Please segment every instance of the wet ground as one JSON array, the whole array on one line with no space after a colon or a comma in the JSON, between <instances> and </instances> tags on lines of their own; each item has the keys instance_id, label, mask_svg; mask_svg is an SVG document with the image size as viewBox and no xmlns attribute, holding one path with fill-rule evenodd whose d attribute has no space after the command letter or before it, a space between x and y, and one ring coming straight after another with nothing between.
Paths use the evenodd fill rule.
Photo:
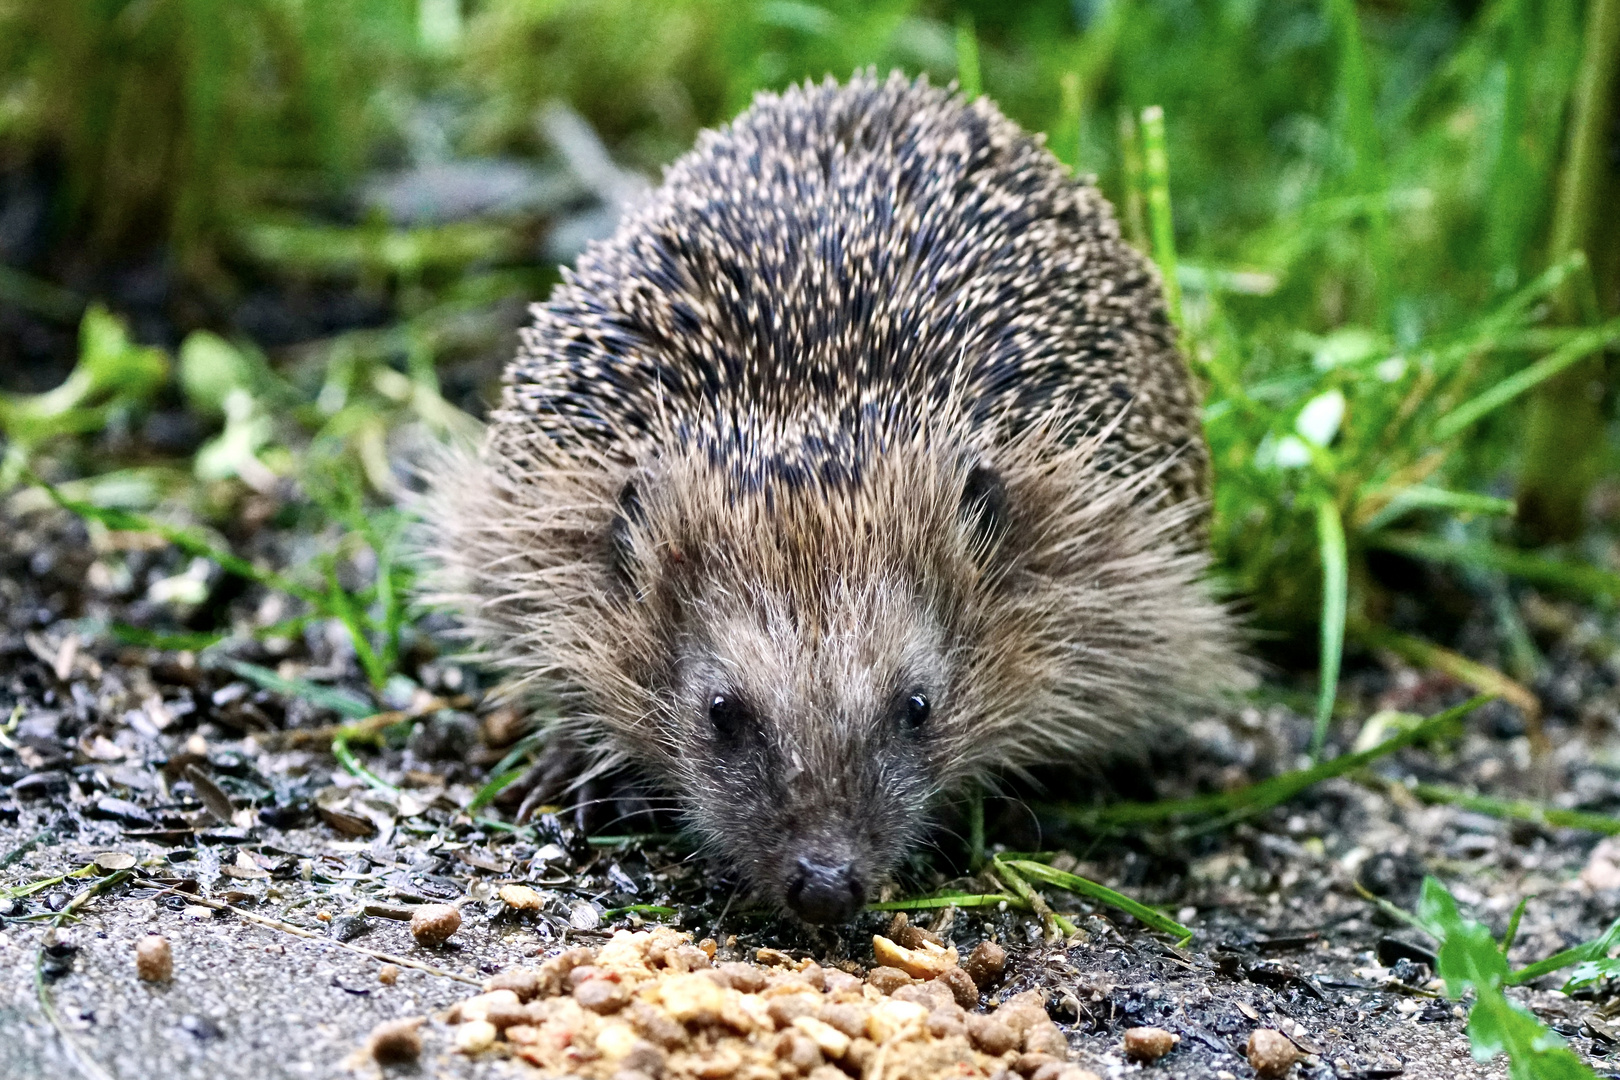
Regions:
<instances>
[{"instance_id":1,"label":"wet ground","mask_svg":"<svg viewBox=\"0 0 1620 1080\"><path fill-rule=\"evenodd\" d=\"M875 912L840 932L810 931L749 907L736 886L670 836L605 836L646 822L596 821L583 833L566 813L514 832L501 808L465 810L516 731L507 714L480 709L479 673L435 657L426 627L404 662L410 678L383 695L396 723L355 753L393 790L381 790L343 770L328 751L338 715L306 695L280 693L244 674L255 669L357 695L366 691L341 634L318 622L282 639L251 633L286 617L275 597L195 571L205 587L179 608L159 584L193 572L188 559L136 537L97 530L19 496L0 516L0 885L49 884L0 903L0 1076L324 1077L377 1071L351 1057L377 1021L443 1009L501 967L649 921L673 923L741 958L767 946L832 964L871 964L871 936L889 917ZM960 909L935 926L966 947L993 936L1013 952L1007 979L992 997L1040 987L1081 1061L1103 1075L1253 1076L1241 1049L1251 1029L1275 1026L1309 1055L1296 1071L1312 1078L1505 1076L1505 1063L1471 1061L1460 1008L1436 994L1429 941L1383 915L1357 888L1409 909L1425 872L1442 877L1463 905L1500 934L1519 899L1531 896L1511 957L1520 965L1597 935L1620 913L1620 855L1590 832L1514 822L1416 799L1406 781L1435 782L1606 814L1620 808L1613 618L1525 593L1515 601L1547 664L1534 688L1545 705L1548 750L1533 756L1522 714L1498 702L1475 712L1457 738L1400 752L1365 775L1326 781L1282 807L1219 831L1086 836L1026 795L989 801L989 839L1015 850L1059 850L1058 864L1163 908L1196 931L1182 948L1118 913L1051 890L1046 896L1081 932L1055 941L1033 914ZM1139 799L1218 789L1299 766L1309 724L1280 690L1263 703L1200 722L1151 763L1118 763L1083 786ZM1467 688L1372 655L1353 671L1337 736L1348 745L1379 711L1430 714L1469 696ZM1567 998L1555 976L1514 994L1608 1074L1615 1040L1607 997ZM199 622L197 612L240 631L232 641L201 653L120 642L134 628ZM521 1062L455 1054L443 1023L430 1022L420 1076L522 1075ZM425 902L460 903L464 927L443 947L416 945L401 917ZM1153 1066L1127 1065L1119 1046L1123 1029L1151 1023L1181 1035L1179 1048ZM950 848L911 869L896 895L973 882ZM134 942L153 932L173 942L175 979L155 986L135 978ZM526 882L544 898L540 911L517 912L495 895L507 882ZM1463 627L1484 662L1498 662L1489 629ZM259 554L287 556L272 534L247 539ZM377 978L385 962L402 968L392 986Z\"/></svg>"}]
</instances>

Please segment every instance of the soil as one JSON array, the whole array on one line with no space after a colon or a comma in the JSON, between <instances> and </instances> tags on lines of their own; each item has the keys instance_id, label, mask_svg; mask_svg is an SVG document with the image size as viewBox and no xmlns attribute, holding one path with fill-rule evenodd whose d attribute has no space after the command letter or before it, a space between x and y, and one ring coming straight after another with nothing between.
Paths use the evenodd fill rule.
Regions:
<instances>
[{"instance_id":1,"label":"soil","mask_svg":"<svg viewBox=\"0 0 1620 1080\"><path fill-rule=\"evenodd\" d=\"M394 790L378 790L342 769L329 752L337 714L244 677L243 662L358 695L370 694L340 631L317 622L292 638L256 640L252 631L287 617L276 597L206 572L203 595L180 607L156 584L188 572L191 560L140 537L97 531L25 492L0 509L0 723L0 883L11 888L76 871L83 874L0 903L0 1076L327 1077L377 1072L353 1057L377 1022L443 1010L500 969L606 939L612 929L663 923L721 943L721 959L750 958L764 946L831 965L866 966L889 914L870 912L848 927L816 930L750 906L738 883L692 853L666 820L555 813L514 831L502 809L464 810L518 731L509 714L485 708L480 672L436 655L431 617L409 645L406 682L382 695L400 723L355 753ZM1045 895L1081 932L1056 941L1033 914L961 908L933 922L964 954L987 936L1010 949L1009 973L990 1000L1037 988L1083 1065L1105 1076L1252 1077L1243 1046L1254 1028L1279 1028L1307 1055L1295 1072L1313 1078L1505 1076L1505 1062L1470 1058L1461 1005L1444 999L1431 977L1433 942L1382 913L1362 892L1411 909L1424 873L1439 875L1468 910L1502 933L1519 899L1530 897L1510 957L1521 965L1595 936L1620 914L1620 857L1593 833L1506 820L1415 799L1405 782L1416 779L1606 814L1620 807L1616 622L1609 616L1526 592L1515 599L1547 662L1537 684L1548 748L1535 754L1521 714L1498 702L1474 712L1457 738L1399 752L1362 777L1328 780L1275 810L1220 829L1086 835L1046 804L1176 796L1229 787L1301 765L1311 726L1286 684L1270 688L1253 705L1194 723L1148 762L1114 762L1089 778L1047 777L1048 791L1014 790L987 803L991 845L1055 851L1058 864L1165 909L1195 931L1181 948L1117 912L1050 889ZM1457 683L1376 656L1360 658L1347 681L1335 736L1342 751L1380 710L1429 715L1469 696ZM1557 974L1512 993L1607 1074L1619 1030L1607 1019L1607 994L1566 997ZM516 1076L533 1070L501 1055L459 1055L442 1019L428 1020L423 1060L402 1075ZM910 867L888 896L974 884L944 822L939 854ZM200 653L128 643L132 628L184 629L188 619L236 628L229 642ZM285 566L301 549L261 508L245 512L237 549ZM463 924L445 945L418 945L405 922L415 904L457 902ZM1182 1037L1176 1049L1150 1066L1125 1061L1122 1032L1133 1026L1160 1026ZM147 984L136 976L135 943L156 932L173 943L173 981ZM1484 662L1498 662L1490 618L1462 625L1456 640ZM495 895L511 881L533 887L542 906L519 911ZM391 985L378 978L386 962L401 968Z\"/></svg>"}]
</instances>

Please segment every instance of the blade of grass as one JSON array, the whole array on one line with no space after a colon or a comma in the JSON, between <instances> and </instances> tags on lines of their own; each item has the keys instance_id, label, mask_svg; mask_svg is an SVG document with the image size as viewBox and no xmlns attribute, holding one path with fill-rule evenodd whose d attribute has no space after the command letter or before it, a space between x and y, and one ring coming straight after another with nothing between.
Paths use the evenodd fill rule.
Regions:
<instances>
[{"instance_id":1,"label":"blade of grass","mask_svg":"<svg viewBox=\"0 0 1620 1080\"><path fill-rule=\"evenodd\" d=\"M1043 863L1024 860L1005 862L997 860L997 868L1009 866L1023 876L1079 895L1083 895L1128 913L1152 929L1175 936L1180 944L1192 938L1192 930L1158 911L1103 885L1077 875L1056 869Z\"/></svg>"},{"instance_id":2,"label":"blade of grass","mask_svg":"<svg viewBox=\"0 0 1620 1080\"><path fill-rule=\"evenodd\" d=\"M1620 919L1616 919L1600 937L1561 951L1543 960L1528 965L1509 974L1505 981L1509 985L1521 985L1563 968L1594 960L1606 959L1610 950L1620 943ZM1504 943L1503 954L1507 951Z\"/></svg>"},{"instance_id":3,"label":"blade of grass","mask_svg":"<svg viewBox=\"0 0 1620 1080\"><path fill-rule=\"evenodd\" d=\"M211 560L227 572L325 608L320 594L272 571L261 569L248 561L216 547L206 540L187 531L158 521L143 514L117 508L103 507L66 497L56 487L29 471L24 476L27 482L43 489L57 505L86 520L95 521L114 531L145 533L160 536L186 554Z\"/></svg>"},{"instance_id":4,"label":"blade of grass","mask_svg":"<svg viewBox=\"0 0 1620 1080\"><path fill-rule=\"evenodd\" d=\"M1528 896L1522 898L1514 908L1500 946L1502 952L1505 958L1510 951L1515 940L1526 908L1529 900Z\"/></svg>"},{"instance_id":5,"label":"blade of grass","mask_svg":"<svg viewBox=\"0 0 1620 1080\"><path fill-rule=\"evenodd\" d=\"M1348 594L1348 561L1343 523L1336 503L1328 496L1322 496L1316 504L1316 523L1323 579L1320 630L1320 685L1310 752L1313 763L1320 761L1332 719L1342 658Z\"/></svg>"},{"instance_id":6,"label":"blade of grass","mask_svg":"<svg viewBox=\"0 0 1620 1080\"><path fill-rule=\"evenodd\" d=\"M894 911L927 910L951 907L987 907L1004 903L1014 906L1021 906L1018 896L1001 893L980 894L961 892L943 892L928 896L867 904L866 911Z\"/></svg>"},{"instance_id":7,"label":"blade of grass","mask_svg":"<svg viewBox=\"0 0 1620 1080\"><path fill-rule=\"evenodd\" d=\"M331 745L331 754L345 770L377 791L393 796L401 794L401 789L385 780L370 770L360 762L350 747L348 736L341 733L333 738Z\"/></svg>"},{"instance_id":8,"label":"blade of grass","mask_svg":"<svg viewBox=\"0 0 1620 1080\"><path fill-rule=\"evenodd\" d=\"M1574 337L1547 356L1497 383L1482 393L1455 408L1437 421L1433 430L1433 438L1438 442L1447 441L1484 416L1564 371L1594 353L1620 343L1620 318L1613 319Z\"/></svg>"},{"instance_id":9,"label":"blade of grass","mask_svg":"<svg viewBox=\"0 0 1620 1080\"><path fill-rule=\"evenodd\" d=\"M1356 635L1371 645L1387 649L1420 668L1438 671L1454 678L1478 692L1497 696L1519 709L1524 716L1533 751L1539 755L1548 752L1549 745L1543 729L1541 702L1527 687L1497 670L1422 639L1370 624L1357 626Z\"/></svg>"},{"instance_id":10,"label":"blade of grass","mask_svg":"<svg viewBox=\"0 0 1620 1080\"><path fill-rule=\"evenodd\" d=\"M1139 129L1135 118L1128 108L1119 113L1119 145L1123 192L1122 208L1126 237L1137 250L1144 253L1152 253L1145 221L1144 194L1145 186Z\"/></svg>"},{"instance_id":11,"label":"blade of grass","mask_svg":"<svg viewBox=\"0 0 1620 1080\"><path fill-rule=\"evenodd\" d=\"M975 784L969 796L969 834L968 843L971 868L976 872L984 865L986 854L985 821L984 816L984 792L982 786Z\"/></svg>"},{"instance_id":12,"label":"blade of grass","mask_svg":"<svg viewBox=\"0 0 1620 1080\"><path fill-rule=\"evenodd\" d=\"M1404 554L1416 559L1477 568L1494 569L1529 582L1558 588L1600 599L1620 600L1620 575L1594 566L1563 561L1482 541L1456 541L1410 532L1385 532L1368 538L1366 542L1370 547Z\"/></svg>"},{"instance_id":13,"label":"blade of grass","mask_svg":"<svg viewBox=\"0 0 1620 1080\"><path fill-rule=\"evenodd\" d=\"M526 767L517 767L499 773L481 787L465 807L466 812L474 813L491 803L502 791L523 776L527 769Z\"/></svg>"},{"instance_id":14,"label":"blade of grass","mask_svg":"<svg viewBox=\"0 0 1620 1080\"><path fill-rule=\"evenodd\" d=\"M1029 883L1014 865L998 857L992 863L994 874L1041 919L1046 929L1048 937L1071 936L1076 929L1071 922L1051 909L1045 900Z\"/></svg>"},{"instance_id":15,"label":"blade of grass","mask_svg":"<svg viewBox=\"0 0 1620 1080\"><path fill-rule=\"evenodd\" d=\"M1321 781L1350 774L1394 752L1437 735L1492 698L1481 695L1423 721L1367 750L1342 755L1303 769L1284 773L1230 792L1149 803L1128 803L1094 809L1058 808L1057 812L1080 827L1115 827L1164 821L1187 817L1205 818L1218 814L1250 816L1280 804Z\"/></svg>"},{"instance_id":16,"label":"blade of grass","mask_svg":"<svg viewBox=\"0 0 1620 1080\"><path fill-rule=\"evenodd\" d=\"M983 94L978 41L974 22L971 13L964 11L959 15L956 26L955 47L960 91L968 101L974 101Z\"/></svg>"},{"instance_id":17,"label":"blade of grass","mask_svg":"<svg viewBox=\"0 0 1620 1080\"><path fill-rule=\"evenodd\" d=\"M1528 800L1501 799L1467 792L1447 786L1429 783L1400 785L1408 792L1424 802L1456 806L1470 811L1504 819L1527 821L1541 826L1575 829L1610 836L1620 836L1620 818L1588 812L1559 808Z\"/></svg>"},{"instance_id":18,"label":"blade of grass","mask_svg":"<svg viewBox=\"0 0 1620 1080\"><path fill-rule=\"evenodd\" d=\"M262 666L227 657L223 662L224 666L238 675L268 690L288 696L296 697L354 720L367 719L378 712L373 704L345 690L320 685L306 680L285 678Z\"/></svg>"},{"instance_id":19,"label":"blade of grass","mask_svg":"<svg viewBox=\"0 0 1620 1080\"><path fill-rule=\"evenodd\" d=\"M1357 532L1373 534L1407 513L1420 509L1437 509L1459 514L1473 514L1493 516L1511 516L1516 512L1517 504L1514 500L1468 492L1458 492L1422 484L1403 488L1389 496L1382 506L1371 517L1355 525ZM1373 491L1363 495L1363 505L1376 506L1377 501L1385 497L1383 492Z\"/></svg>"},{"instance_id":20,"label":"blade of grass","mask_svg":"<svg viewBox=\"0 0 1620 1080\"><path fill-rule=\"evenodd\" d=\"M1182 325L1182 301L1178 272L1169 184L1169 168L1163 109L1158 106L1150 106L1141 112L1141 123L1146 201L1153 245L1153 256L1161 275L1167 311L1173 324L1179 329Z\"/></svg>"}]
</instances>

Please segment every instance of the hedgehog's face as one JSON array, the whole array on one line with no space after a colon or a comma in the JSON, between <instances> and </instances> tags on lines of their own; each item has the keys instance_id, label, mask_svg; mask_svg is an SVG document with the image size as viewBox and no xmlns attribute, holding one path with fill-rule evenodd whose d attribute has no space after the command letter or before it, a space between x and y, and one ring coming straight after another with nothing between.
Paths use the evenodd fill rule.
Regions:
<instances>
[{"instance_id":1,"label":"hedgehog's face","mask_svg":"<svg viewBox=\"0 0 1620 1080\"><path fill-rule=\"evenodd\" d=\"M941 632L933 616L902 582L838 580L813 596L772 594L759 582L733 581L693 601L687 641L680 650L666 724L684 733L690 753L679 785L689 801L690 819L726 862L743 871L770 898L810 922L840 922L852 916L913 843L939 781L930 750L952 704Z\"/></svg>"},{"instance_id":2,"label":"hedgehog's face","mask_svg":"<svg viewBox=\"0 0 1620 1080\"><path fill-rule=\"evenodd\" d=\"M635 643L635 650L605 670L635 673L630 693L606 694L621 752L639 762L685 805L688 820L713 853L773 902L812 922L838 922L851 917L916 844L936 796L959 785L972 766L986 683L971 667L984 629L964 613L1004 514L1004 493L990 471L919 456L867 460L859 482L821 486L780 480L748 490L701 461L666 462L637 476L620 494L609 547L621 598L610 615L621 628L597 632L599 639Z\"/></svg>"}]
</instances>

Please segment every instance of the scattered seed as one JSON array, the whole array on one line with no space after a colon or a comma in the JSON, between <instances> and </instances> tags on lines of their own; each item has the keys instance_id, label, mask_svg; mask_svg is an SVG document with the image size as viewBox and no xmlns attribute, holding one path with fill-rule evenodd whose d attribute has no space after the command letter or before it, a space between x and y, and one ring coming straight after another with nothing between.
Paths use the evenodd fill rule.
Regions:
<instances>
[{"instance_id":1,"label":"scattered seed","mask_svg":"<svg viewBox=\"0 0 1620 1080\"><path fill-rule=\"evenodd\" d=\"M396 983L400 973L400 969L397 965L390 963L385 963L378 969L378 981L385 985L393 985Z\"/></svg>"}]
</instances>

